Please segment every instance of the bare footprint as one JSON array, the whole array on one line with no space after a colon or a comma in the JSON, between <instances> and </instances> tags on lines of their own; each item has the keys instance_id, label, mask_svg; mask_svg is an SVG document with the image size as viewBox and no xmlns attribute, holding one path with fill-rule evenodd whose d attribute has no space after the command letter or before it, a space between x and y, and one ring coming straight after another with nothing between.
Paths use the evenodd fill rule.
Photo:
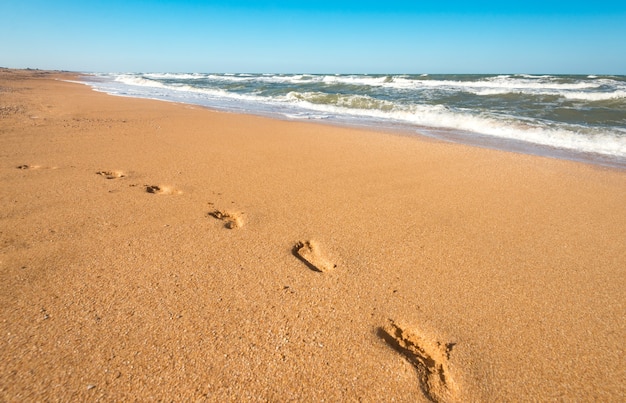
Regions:
<instances>
[{"instance_id":1,"label":"bare footprint","mask_svg":"<svg viewBox=\"0 0 626 403\"><path fill-rule=\"evenodd\" d=\"M42 168L41 166L37 165L31 165L23 164L25 165L21 165L17 166L17 169L26 170L33 170Z\"/></svg>"},{"instance_id":2,"label":"bare footprint","mask_svg":"<svg viewBox=\"0 0 626 403\"><path fill-rule=\"evenodd\" d=\"M24 170L37 170L41 169L48 170L55 170L59 168L55 166L50 166L32 165L24 164L16 167L17 169Z\"/></svg>"},{"instance_id":3,"label":"bare footprint","mask_svg":"<svg viewBox=\"0 0 626 403\"><path fill-rule=\"evenodd\" d=\"M238 213L230 211L225 211L215 210L207 214L217 219L225 221L225 227L229 229L239 228L244 225L244 221L242 217L242 213Z\"/></svg>"},{"instance_id":4,"label":"bare footprint","mask_svg":"<svg viewBox=\"0 0 626 403\"><path fill-rule=\"evenodd\" d=\"M415 368L418 374L420 386L427 398L434 402L444 402L456 400L456 385L451 377L448 364L450 353L456 343L448 343L444 344L428 337L415 329L401 326L390 320L387 325L378 329L378 335L395 350L403 355Z\"/></svg>"},{"instance_id":5,"label":"bare footprint","mask_svg":"<svg viewBox=\"0 0 626 403\"><path fill-rule=\"evenodd\" d=\"M50 166L32 165L24 164L16 167L17 169L24 170L55 170L59 168L56 166Z\"/></svg>"},{"instance_id":6,"label":"bare footprint","mask_svg":"<svg viewBox=\"0 0 626 403\"><path fill-rule=\"evenodd\" d=\"M311 270L319 272L327 272L336 268L336 265L327 260L320 252L317 242L313 241L305 241L303 242L299 242L294 245L292 252L295 256L306 264Z\"/></svg>"},{"instance_id":7,"label":"bare footprint","mask_svg":"<svg viewBox=\"0 0 626 403\"><path fill-rule=\"evenodd\" d=\"M182 194L182 191L179 190L171 186L165 185L146 185L146 191L149 193L163 195L169 195Z\"/></svg>"},{"instance_id":8,"label":"bare footprint","mask_svg":"<svg viewBox=\"0 0 626 403\"><path fill-rule=\"evenodd\" d=\"M107 179L117 179L125 177L126 175L124 172L115 170L116 171L98 171L97 174L103 176Z\"/></svg>"}]
</instances>

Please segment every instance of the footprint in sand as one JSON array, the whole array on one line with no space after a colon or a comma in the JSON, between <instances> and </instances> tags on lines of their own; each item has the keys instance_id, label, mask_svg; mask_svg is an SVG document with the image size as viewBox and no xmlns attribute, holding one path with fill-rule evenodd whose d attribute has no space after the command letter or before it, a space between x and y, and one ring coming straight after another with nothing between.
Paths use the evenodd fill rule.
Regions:
<instances>
[{"instance_id":1,"label":"footprint in sand","mask_svg":"<svg viewBox=\"0 0 626 403\"><path fill-rule=\"evenodd\" d=\"M116 171L99 171L95 174L101 175L107 179L117 179L125 177L126 175L124 172L115 170Z\"/></svg>"},{"instance_id":2,"label":"footprint in sand","mask_svg":"<svg viewBox=\"0 0 626 403\"><path fill-rule=\"evenodd\" d=\"M225 222L225 227L229 229L233 229L242 227L244 225L244 221L242 215L244 213L239 213L231 211L225 211L215 210L207 214L210 216Z\"/></svg>"},{"instance_id":3,"label":"footprint in sand","mask_svg":"<svg viewBox=\"0 0 626 403\"><path fill-rule=\"evenodd\" d=\"M146 188L146 192L154 194L165 195L173 195L182 194L182 191L179 190L171 186L165 185L146 185L145 188Z\"/></svg>"},{"instance_id":4,"label":"footprint in sand","mask_svg":"<svg viewBox=\"0 0 626 403\"><path fill-rule=\"evenodd\" d=\"M319 272L327 272L333 270L337 266L324 257L320 252L319 245L314 241L305 241L303 242L299 242L294 245L292 252L296 257L307 265L311 270Z\"/></svg>"},{"instance_id":5,"label":"footprint in sand","mask_svg":"<svg viewBox=\"0 0 626 403\"><path fill-rule=\"evenodd\" d=\"M456 401L456 385L451 377L448 363L451 351L456 343L442 343L426 336L415 329L398 325L391 319L387 325L378 329L378 336L394 349L405 357L416 369L421 389L428 399L434 402Z\"/></svg>"},{"instance_id":6,"label":"footprint in sand","mask_svg":"<svg viewBox=\"0 0 626 403\"><path fill-rule=\"evenodd\" d=\"M48 169L57 169L57 167L45 167L38 165L32 165L24 164L16 167L17 169L24 170L29 170Z\"/></svg>"}]
</instances>

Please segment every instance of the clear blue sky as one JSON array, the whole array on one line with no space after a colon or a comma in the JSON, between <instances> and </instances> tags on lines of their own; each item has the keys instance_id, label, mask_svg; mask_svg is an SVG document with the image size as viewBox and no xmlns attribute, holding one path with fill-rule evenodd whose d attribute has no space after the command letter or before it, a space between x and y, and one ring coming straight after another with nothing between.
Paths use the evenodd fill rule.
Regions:
<instances>
[{"instance_id":1,"label":"clear blue sky","mask_svg":"<svg viewBox=\"0 0 626 403\"><path fill-rule=\"evenodd\" d=\"M106 72L138 72L159 71L182 72L297 72L324 73L547 73L626 74L626 0L592 2L535 0L519 1L457 0L401 1L389 0L367 1L241 1L227 2L191 0L0 0L0 67L58 69Z\"/></svg>"}]
</instances>

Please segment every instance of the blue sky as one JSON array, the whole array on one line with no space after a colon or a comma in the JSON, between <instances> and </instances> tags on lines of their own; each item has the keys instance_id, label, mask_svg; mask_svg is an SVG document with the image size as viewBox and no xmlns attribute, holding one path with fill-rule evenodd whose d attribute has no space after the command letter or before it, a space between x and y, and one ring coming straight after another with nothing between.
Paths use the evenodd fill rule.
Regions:
<instances>
[{"instance_id":1,"label":"blue sky","mask_svg":"<svg viewBox=\"0 0 626 403\"><path fill-rule=\"evenodd\" d=\"M626 74L626 1L599 1L591 2L535 0L501 2L476 0L436 2L380 0L376 1L241 1L231 2L180 0L110 0L0 0L0 67L58 69L101 72L145 72L150 71L197 72L419 73L539 73Z\"/></svg>"}]
</instances>

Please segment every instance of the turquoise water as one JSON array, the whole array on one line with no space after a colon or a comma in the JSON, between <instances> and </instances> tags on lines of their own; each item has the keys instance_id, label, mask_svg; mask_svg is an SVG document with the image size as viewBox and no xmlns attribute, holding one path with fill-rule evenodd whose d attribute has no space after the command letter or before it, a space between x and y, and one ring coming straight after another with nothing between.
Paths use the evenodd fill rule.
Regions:
<instances>
[{"instance_id":1,"label":"turquoise water","mask_svg":"<svg viewBox=\"0 0 626 403\"><path fill-rule=\"evenodd\" d=\"M267 115L281 118L322 120L344 124L389 128L447 138L458 141L520 149L531 152L607 162L614 165L626 165L626 76L505 75L341 75L277 74L135 73L102 73L87 80L95 89L116 95L151 98L196 104L227 111Z\"/></svg>"}]
</instances>

